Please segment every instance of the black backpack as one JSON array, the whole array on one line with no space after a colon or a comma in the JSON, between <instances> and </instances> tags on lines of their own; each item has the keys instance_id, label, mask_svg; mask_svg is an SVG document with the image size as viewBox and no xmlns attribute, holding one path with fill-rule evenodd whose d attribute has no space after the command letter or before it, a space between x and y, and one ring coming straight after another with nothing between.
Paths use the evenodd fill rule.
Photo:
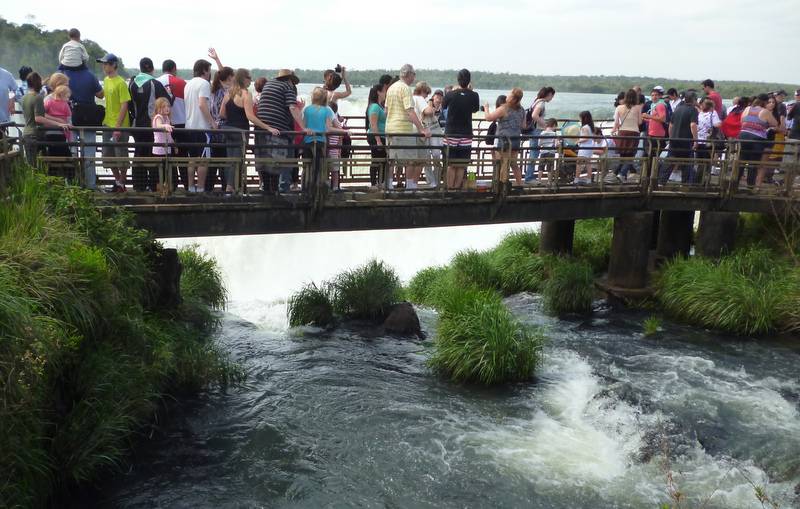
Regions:
<instances>
[{"instance_id":1,"label":"black backpack","mask_svg":"<svg viewBox=\"0 0 800 509\"><path fill-rule=\"evenodd\" d=\"M485 144L489 145L494 145L495 141L495 137L497 129L497 122L492 122L488 128L486 134Z\"/></svg>"}]
</instances>

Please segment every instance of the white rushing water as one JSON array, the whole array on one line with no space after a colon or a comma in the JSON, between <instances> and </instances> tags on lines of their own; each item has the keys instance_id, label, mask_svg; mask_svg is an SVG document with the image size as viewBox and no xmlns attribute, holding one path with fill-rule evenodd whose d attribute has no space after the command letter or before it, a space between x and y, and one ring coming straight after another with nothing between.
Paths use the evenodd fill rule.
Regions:
<instances>
[{"instance_id":1,"label":"white rushing water","mask_svg":"<svg viewBox=\"0 0 800 509\"><path fill-rule=\"evenodd\" d=\"M425 445L405 440L383 445L438 464L441 471L428 473L433 486L465 463L480 471L490 465L510 479L520 478L545 500L558 501L558 507L650 507L667 500L667 471L673 472L675 487L687 495L693 508L710 496L707 507L726 508L761 507L754 495L754 486L762 486L786 508L798 502L793 492L798 481L796 453L800 450L800 415L797 402L800 385L790 367L780 366L781 354L755 344L734 345L723 351L681 339L692 330L679 330L675 340L648 343L629 325L614 329L612 311L578 325L544 316L538 297L522 296L511 298L508 304L525 319L548 328L551 339L535 384L530 385L509 403L517 412L498 411L469 416L433 406L420 409L438 413L430 432L437 437ZM385 231L301 234L201 239L198 248L219 260L232 297L230 312L258 325L260 330L281 341L291 341L302 332L287 330L285 298L305 282L320 282L375 257L390 264L405 282L422 267L446 263L458 250L492 248L509 230L538 227L528 224ZM436 313L422 309L422 323L432 332ZM196 241L171 239L165 244L178 247Z\"/></svg>"}]
</instances>

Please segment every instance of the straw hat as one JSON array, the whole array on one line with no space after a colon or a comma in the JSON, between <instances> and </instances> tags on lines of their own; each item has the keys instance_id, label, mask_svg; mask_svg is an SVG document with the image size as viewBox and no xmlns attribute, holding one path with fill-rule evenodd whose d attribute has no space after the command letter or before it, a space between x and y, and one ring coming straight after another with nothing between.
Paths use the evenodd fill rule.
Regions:
<instances>
[{"instance_id":1,"label":"straw hat","mask_svg":"<svg viewBox=\"0 0 800 509\"><path fill-rule=\"evenodd\" d=\"M293 84L297 85L301 81L295 74L293 70L287 69L280 69L277 74L276 79L284 78L285 77L289 77Z\"/></svg>"}]
</instances>

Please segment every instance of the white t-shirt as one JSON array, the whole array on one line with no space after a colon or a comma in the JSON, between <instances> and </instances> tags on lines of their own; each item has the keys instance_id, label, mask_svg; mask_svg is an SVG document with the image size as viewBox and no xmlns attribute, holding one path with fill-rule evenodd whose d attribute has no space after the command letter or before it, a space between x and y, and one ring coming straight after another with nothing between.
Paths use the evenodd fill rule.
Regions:
<instances>
[{"instance_id":1,"label":"white t-shirt","mask_svg":"<svg viewBox=\"0 0 800 509\"><path fill-rule=\"evenodd\" d=\"M417 116L421 124L423 120L423 112L428 105L426 99L418 95L413 95L414 105L414 109Z\"/></svg>"},{"instance_id":2,"label":"white t-shirt","mask_svg":"<svg viewBox=\"0 0 800 509\"><path fill-rule=\"evenodd\" d=\"M211 93L209 80L199 77L193 77L186 85L184 92L184 99L186 114L186 120L185 127L188 129L210 129L211 127L207 120L200 110L200 97L205 97L210 111L211 101Z\"/></svg>"}]
</instances>

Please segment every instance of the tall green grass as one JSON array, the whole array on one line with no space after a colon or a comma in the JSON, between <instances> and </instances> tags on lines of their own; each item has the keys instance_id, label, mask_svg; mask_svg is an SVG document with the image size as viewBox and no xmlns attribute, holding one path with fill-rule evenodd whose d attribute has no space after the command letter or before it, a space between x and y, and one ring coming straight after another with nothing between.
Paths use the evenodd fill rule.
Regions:
<instances>
[{"instance_id":1,"label":"tall green grass","mask_svg":"<svg viewBox=\"0 0 800 509\"><path fill-rule=\"evenodd\" d=\"M210 383L224 384L241 379L242 373L208 338L216 318L208 306L222 307L225 295L217 265L195 253L184 252L184 283L194 281L183 288L184 305L174 310L154 309L157 285L150 264L160 245L147 233L134 227L130 215L113 211L101 216L91 195L23 166L14 169L8 194L0 200L0 416L0 506L35 507L47 504L51 495L61 488L92 480L102 471L121 463L130 435L153 418L155 405L167 391L194 390Z\"/></svg>"},{"instance_id":2,"label":"tall green grass","mask_svg":"<svg viewBox=\"0 0 800 509\"><path fill-rule=\"evenodd\" d=\"M573 256L587 262L596 275L607 271L610 255L613 232L613 219L607 218L576 220L573 244Z\"/></svg>"},{"instance_id":3,"label":"tall green grass","mask_svg":"<svg viewBox=\"0 0 800 509\"><path fill-rule=\"evenodd\" d=\"M766 248L747 248L733 253L717 262L701 258L677 259L665 265L656 281L657 296L663 307L670 314L685 321L713 329L737 334L758 335L794 327L790 310L794 308L800 296L800 273L784 260Z\"/></svg>"},{"instance_id":4,"label":"tall green grass","mask_svg":"<svg viewBox=\"0 0 800 509\"><path fill-rule=\"evenodd\" d=\"M590 312L594 294L594 276L592 268L589 262L582 260L557 257L548 257L547 264L548 275L543 290L544 301L546 310L553 314L583 313Z\"/></svg>"},{"instance_id":5,"label":"tall green grass","mask_svg":"<svg viewBox=\"0 0 800 509\"><path fill-rule=\"evenodd\" d=\"M429 361L431 366L457 382L472 382L489 385L526 380L531 378L540 360L541 348L544 340L540 331L531 329L520 323L501 302L498 297L478 292L466 298L454 292L444 313L440 316L434 350Z\"/></svg>"},{"instance_id":6,"label":"tall green grass","mask_svg":"<svg viewBox=\"0 0 800 509\"><path fill-rule=\"evenodd\" d=\"M320 287L312 283L303 287L291 296L288 302L288 311L289 325L293 327L305 325L311 325L319 327L324 327L333 323L334 317L334 310L330 295L331 291L328 285L324 285Z\"/></svg>"},{"instance_id":7,"label":"tall green grass","mask_svg":"<svg viewBox=\"0 0 800 509\"><path fill-rule=\"evenodd\" d=\"M345 317L353 319L375 320L385 317L390 307L399 301L402 295L402 288L396 272L381 261L371 260L364 265L340 274L330 283L333 293L333 305L335 312Z\"/></svg>"}]
</instances>

